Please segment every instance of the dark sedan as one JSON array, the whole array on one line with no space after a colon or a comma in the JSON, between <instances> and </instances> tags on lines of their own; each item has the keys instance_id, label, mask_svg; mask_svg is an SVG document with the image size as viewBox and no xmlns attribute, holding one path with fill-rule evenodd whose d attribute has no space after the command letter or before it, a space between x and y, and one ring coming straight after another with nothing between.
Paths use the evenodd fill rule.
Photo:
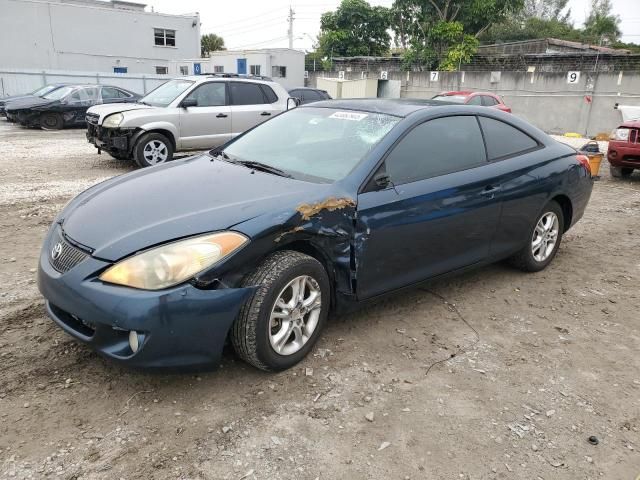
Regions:
<instances>
[{"instance_id":1,"label":"dark sedan","mask_svg":"<svg viewBox=\"0 0 640 480\"><path fill-rule=\"evenodd\" d=\"M82 126L86 124L85 118L87 109L93 105L107 103L130 103L138 101L142 96L123 88L105 85L68 85L52 91L42 96L13 101L6 105L6 115L10 120L18 122L24 126L33 127L40 127L47 130L61 129L68 126Z\"/></svg>"},{"instance_id":2,"label":"dark sedan","mask_svg":"<svg viewBox=\"0 0 640 480\"><path fill-rule=\"evenodd\" d=\"M557 253L563 234L581 218L593 190L588 160L520 119L496 110L430 101L348 100L319 102L283 113L208 153L115 177L91 188L72 200L55 220L46 237L39 262L38 284L50 316L61 328L105 356L136 367L205 367L217 364L227 337L240 357L262 370L281 370L295 365L312 349L330 313L430 279L508 258L521 270L532 272L544 269Z\"/></svg>"},{"instance_id":3,"label":"dark sedan","mask_svg":"<svg viewBox=\"0 0 640 480\"><path fill-rule=\"evenodd\" d=\"M6 116L5 107L6 104L13 101L24 100L28 99L31 100L35 98L40 97L49 93L66 85L64 84L48 84L33 91L27 94L10 96L2 98L0 98L0 116Z\"/></svg>"},{"instance_id":4,"label":"dark sedan","mask_svg":"<svg viewBox=\"0 0 640 480\"><path fill-rule=\"evenodd\" d=\"M296 87L288 90L290 96L297 99L300 105L311 103L323 100L329 100L333 98L325 90L306 87Z\"/></svg>"}]
</instances>

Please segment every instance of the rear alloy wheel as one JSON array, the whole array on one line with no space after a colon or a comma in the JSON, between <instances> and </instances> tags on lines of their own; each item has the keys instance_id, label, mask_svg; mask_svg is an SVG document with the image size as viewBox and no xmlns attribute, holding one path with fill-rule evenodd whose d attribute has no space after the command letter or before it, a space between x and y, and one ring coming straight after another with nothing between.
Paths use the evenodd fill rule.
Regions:
<instances>
[{"instance_id":1,"label":"rear alloy wheel","mask_svg":"<svg viewBox=\"0 0 640 480\"><path fill-rule=\"evenodd\" d=\"M146 167L165 163L171 160L173 156L173 147L170 141L164 135L157 133L148 133L141 136L134 149L134 158L137 164L141 167Z\"/></svg>"},{"instance_id":2,"label":"rear alloy wheel","mask_svg":"<svg viewBox=\"0 0 640 480\"><path fill-rule=\"evenodd\" d=\"M61 130L64 126L64 120L59 113L46 113L41 115L40 120L40 125L43 130Z\"/></svg>"},{"instance_id":3,"label":"rear alloy wheel","mask_svg":"<svg viewBox=\"0 0 640 480\"><path fill-rule=\"evenodd\" d=\"M530 272L536 272L544 269L554 258L560 245L564 228L564 216L560 206L556 201L551 201L544 209L538 218L531 234L528 244L519 252L510 259L511 263L518 268Z\"/></svg>"},{"instance_id":4,"label":"rear alloy wheel","mask_svg":"<svg viewBox=\"0 0 640 480\"><path fill-rule=\"evenodd\" d=\"M258 285L256 292L243 306L231 330L231 340L236 352L243 360L260 369L270 371L278 371L292 367L305 357L315 344L326 321L330 302L330 290L328 276L322 264L312 257L293 251L280 251L271 255L251 274L244 280L243 285L248 287Z\"/></svg>"}]
</instances>

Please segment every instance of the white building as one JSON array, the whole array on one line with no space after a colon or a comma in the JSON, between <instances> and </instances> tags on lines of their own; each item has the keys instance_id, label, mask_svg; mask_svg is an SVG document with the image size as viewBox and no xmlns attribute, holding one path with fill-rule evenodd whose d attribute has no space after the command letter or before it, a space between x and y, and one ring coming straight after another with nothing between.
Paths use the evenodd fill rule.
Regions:
<instances>
[{"instance_id":1,"label":"white building","mask_svg":"<svg viewBox=\"0 0 640 480\"><path fill-rule=\"evenodd\" d=\"M170 15L143 11L146 5L122 0L0 0L0 68L85 71L125 73L167 74L172 61L200 56L200 19L197 13L186 15ZM193 74L193 65L185 64L186 68L178 73Z\"/></svg>"},{"instance_id":2,"label":"white building","mask_svg":"<svg viewBox=\"0 0 640 480\"><path fill-rule=\"evenodd\" d=\"M171 74L181 74L180 67L191 66L196 63L200 63L201 73L232 73L261 75L270 77L287 88L304 86L304 66L305 56L304 52L286 48L274 48L272 49L240 50L235 51L231 50L212 52L208 58L202 58L180 62L175 62Z\"/></svg>"}]
</instances>

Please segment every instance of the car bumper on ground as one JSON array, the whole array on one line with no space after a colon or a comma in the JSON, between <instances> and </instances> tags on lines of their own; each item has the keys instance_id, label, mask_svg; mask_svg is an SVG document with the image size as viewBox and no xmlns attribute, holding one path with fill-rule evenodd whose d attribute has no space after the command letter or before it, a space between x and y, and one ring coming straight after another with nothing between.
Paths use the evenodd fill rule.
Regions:
<instances>
[{"instance_id":1,"label":"car bumper on ground","mask_svg":"<svg viewBox=\"0 0 640 480\"><path fill-rule=\"evenodd\" d=\"M104 356L134 367L149 368L213 368L219 363L228 331L236 317L241 306L253 292L252 288L223 288L215 290L201 290L188 283L160 291L148 291L107 284L97 279L98 274L110 264L89 256L65 273L59 273L50 262L52 236L50 232L41 253L38 272L38 288L46 300L47 313L63 330ZM133 351L130 339L133 335L138 343L137 351Z\"/></svg>"}]
</instances>

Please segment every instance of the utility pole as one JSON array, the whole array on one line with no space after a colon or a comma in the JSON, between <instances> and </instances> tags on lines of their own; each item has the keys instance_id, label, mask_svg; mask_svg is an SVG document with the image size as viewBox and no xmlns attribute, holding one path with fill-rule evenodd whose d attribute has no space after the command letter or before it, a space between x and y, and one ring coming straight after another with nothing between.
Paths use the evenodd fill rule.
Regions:
<instances>
[{"instance_id":1,"label":"utility pole","mask_svg":"<svg viewBox=\"0 0 640 480\"><path fill-rule=\"evenodd\" d=\"M288 21L289 23L288 33L289 43L289 49L293 49L293 25L294 15L295 13L290 4L289 11Z\"/></svg>"}]
</instances>

